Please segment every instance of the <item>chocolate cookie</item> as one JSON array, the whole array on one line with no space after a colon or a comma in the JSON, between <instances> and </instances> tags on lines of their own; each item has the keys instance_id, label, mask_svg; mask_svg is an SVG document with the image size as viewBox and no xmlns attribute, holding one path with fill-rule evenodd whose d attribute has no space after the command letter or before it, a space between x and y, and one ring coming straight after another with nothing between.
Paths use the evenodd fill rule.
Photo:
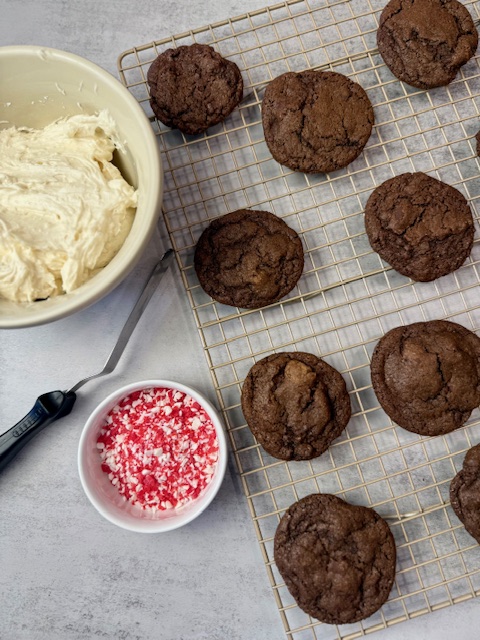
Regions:
<instances>
[{"instance_id":1,"label":"chocolate cookie","mask_svg":"<svg viewBox=\"0 0 480 640\"><path fill-rule=\"evenodd\" d=\"M289 72L277 77L267 86L262 104L262 119L266 143L273 157L280 163L294 170L309 173L334 171L347 165L358 157L369 138L374 121L373 109L367 94L360 85L337 73L308 70L299 73Z\"/></svg>"},{"instance_id":2,"label":"chocolate cookie","mask_svg":"<svg viewBox=\"0 0 480 640\"><path fill-rule=\"evenodd\" d=\"M480 444L478 444L467 451L463 464L463 468L453 479L450 486L450 499L452 508L459 519L464 525L468 533L474 537L476 541L480 544Z\"/></svg>"},{"instance_id":3,"label":"chocolate cookie","mask_svg":"<svg viewBox=\"0 0 480 640\"><path fill-rule=\"evenodd\" d=\"M332 624L348 624L367 618L378 610L388 599L395 578L396 552L395 541L388 525L373 509L361 506L354 506L333 495L327 494L312 494L291 505L279 523L274 540L274 559L287 587L301 609L320 621Z\"/></svg>"},{"instance_id":4,"label":"chocolate cookie","mask_svg":"<svg viewBox=\"0 0 480 640\"><path fill-rule=\"evenodd\" d=\"M225 59L209 45L194 44L164 51L154 61L147 72L147 81L150 87L151 105L157 118L169 127L176 128L187 134L199 134L225 119L241 101L243 93L243 82L241 74L236 64Z\"/></svg>"},{"instance_id":5,"label":"chocolate cookie","mask_svg":"<svg viewBox=\"0 0 480 640\"><path fill-rule=\"evenodd\" d=\"M468 419L473 409L480 405L480 337L462 326L449 321L436 320L424 322L419 322L395 328L386 333L376 346L371 361L371 377L374 391L382 407L392 420L405 429L426 436L443 435L461 427Z\"/></svg>"},{"instance_id":6,"label":"chocolate cookie","mask_svg":"<svg viewBox=\"0 0 480 640\"><path fill-rule=\"evenodd\" d=\"M478 131L476 135L476 150L477 156L479 156L480 158L480 131Z\"/></svg>"},{"instance_id":7,"label":"chocolate cookie","mask_svg":"<svg viewBox=\"0 0 480 640\"><path fill-rule=\"evenodd\" d=\"M458 71L475 53L478 42L478 34L471 16L467 9L458 0L390 0L381 13L377 35L377 42L379 51L386 65L397 78L417 88L426 89L446 85L453 81Z\"/></svg>"},{"instance_id":8,"label":"chocolate cookie","mask_svg":"<svg viewBox=\"0 0 480 640\"><path fill-rule=\"evenodd\" d=\"M422 172L401 174L384 182L372 192L367 202L365 212L365 227L372 248L398 272L417 281L430 281L452 272L461 266L470 253L472 247L474 234L474 225L472 213L466 199L457 189L423 173Z\"/></svg>"},{"instance_id":9,"label":"chocolate cookie","mask_svg":"<svg viewBox=\"0 0 480 640\"><path fill-rule=\"evenodd\" d=\"M278 217L268 212L242 209L215 219L203 232L197 244L194 257L194 266L201 286L212 298L224 304L251 309L259 308L280 300L293 288L302 274L304 263L304 255L302 243L297 233Z\"/></svg>"},{"instance_id":10,"label":"chocolate cookie","mask_svg":"<svg viewBox=\"0 0 480 640\"><path fill-rule=\"evenodd\" d=\"M250 370L243 385L241 397L242 409L249 427L259 442L270 455L283 460L307 460L318 456L326 450L334 439L338 437L346 426L351 416L351 404L344 380L338 371L322 360L312 354L299 352L284 352L268 356L257 362Z\"/></svg>"}]
</instances>

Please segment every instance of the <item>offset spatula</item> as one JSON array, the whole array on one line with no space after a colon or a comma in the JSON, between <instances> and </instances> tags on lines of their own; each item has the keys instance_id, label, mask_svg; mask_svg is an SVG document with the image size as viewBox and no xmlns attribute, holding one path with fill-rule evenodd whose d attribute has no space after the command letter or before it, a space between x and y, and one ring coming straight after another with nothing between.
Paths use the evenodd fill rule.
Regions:
<instances>
[{"instance_id":1,"label":"offset spatula","mask_svg":"<svg viewBox=\"0 0 480 640\"><path fill-rule=\"evenodd\" d=\"M152 271L113 348L102 370L99 372L81 380L68 390L64 391L59 390L45 393L38 397L33 407L27 415L5 433L0 436L0 471L9 463L28 441L46 426L52 422L69 414L72 409L76 399L76 391L88 381L113 372L135 328L158 284L168 267L173 257L173 249L168 249Z\"/></svg>"}]
</instances>

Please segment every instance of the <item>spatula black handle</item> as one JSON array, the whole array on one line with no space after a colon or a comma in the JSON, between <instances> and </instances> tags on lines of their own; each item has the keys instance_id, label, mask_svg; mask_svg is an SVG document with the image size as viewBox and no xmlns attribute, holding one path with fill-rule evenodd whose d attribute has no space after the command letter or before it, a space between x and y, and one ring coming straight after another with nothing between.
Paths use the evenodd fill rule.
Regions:
<instances>
[{"instance_id":1,"label":"spatula black handle","mask_svg":"<svg viewBox=\"0 0 480 640\"><path fill-rule=\"evenodd\" d=\"M66 392L58 390L46 393L38 397L33 407L27 415L5 433L0 436L0 472L12 460L23 447L28 442L40 431L46 426L52 422L60 418L69 414L76 400L76 394L70 391Z\"/></svg>"}]
</instances>

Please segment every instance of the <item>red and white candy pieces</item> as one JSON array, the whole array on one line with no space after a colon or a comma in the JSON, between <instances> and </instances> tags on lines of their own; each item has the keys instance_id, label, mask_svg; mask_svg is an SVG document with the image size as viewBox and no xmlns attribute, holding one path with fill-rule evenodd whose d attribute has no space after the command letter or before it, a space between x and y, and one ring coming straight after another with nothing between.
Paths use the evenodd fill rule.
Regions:
<instances>
[{"instance_id":1,"label":"red and white candy pieces","mask_svg":"<svg viewBox=\"0 0 480 640\"><path fill-rule=\"evenodd\" d=\"M218 442L216 430L209 415L201 405L189 395L177 389L165 388L148 388L138 390L125 397L109 411L97 442L103 469L112 483L126 499L144 509L163 510L181 507L202 495L212 478L218 458Z\"/></svg>"},{"instance_id":2,"label":"red and white candy pieces","mask_svg":"<svg viewBox=\"0 0 480 640\"><path fill-rule=\"evenodd\" d=\"M78 467L81 483L89 500L101 515L114 524L130 531L155 533L170 531L190 522L203 512L215 497L223 481L227 465L228 453L225 432L218 412L210 402L196 390L179 383L156 379L132 383L112 393L100 403L87 420L80 439L78 455Z\"/></svg>"}]
</instances>

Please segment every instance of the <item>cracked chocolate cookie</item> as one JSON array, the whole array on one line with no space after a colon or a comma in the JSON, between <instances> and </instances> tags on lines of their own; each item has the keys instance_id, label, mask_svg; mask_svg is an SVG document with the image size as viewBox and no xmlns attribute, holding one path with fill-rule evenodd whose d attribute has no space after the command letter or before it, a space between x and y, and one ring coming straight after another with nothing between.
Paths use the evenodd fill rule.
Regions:
<instances>
[{"instance_id":1,"label":"cracked chocolate cookie","mask_svg":"<svg viewBox=\"0 0 480 640\"><path fill-rule=\"evenodd\" d=\"M446 85L453 81L458 71L475 53L478 42L478 34L469 11L458 0L390 0L381 13L377 35L377 42L379 51L386 65L397 78L412 86L423 89L427 89Z\"/></svg>"},{"instance_id":2,"label":"cracked chocolate cookie","mask_svg":"<svg viewBox=\"0 0 480 640\"><path fill-rule=\"evenodd\" d=\"M394 328L385 334L376 345L371 362L371 377L373 388L382 407L392 420L405 429L426 436L443 435L461 427L468 419L472 411L480 405L480 337L459 324L442 320L432 320Z\"/></svg>"},{"instance_id":3,"label":"cracked chocolate cookie","mask_svg":"<svg viewBox=\"0 0 480 640\"><path fill-rule=\"evenodd\" d=\"M280 521L274 537L274 559L287 587L300 608L318 620L331 624L348 624L367 618L377 611L387 600L394 582L396 561L396 548L393 536L387 523L371 508L352 505L333 495L327 494L312 494L291 505Z\"/></svg>"},{"instance_id":4,"label":"cracked chocolate cookie","mask_svg":"<svg viewBox=\"0 0 480 640\"><path fill-rule=\"evenodd\" d=\"M304 255L302 243L297 233L282 220L270 212L243 209L222 216L212 221L202 234L197 244L194 257L194 265L200 285L211 297L221 303L242 308L256 309L278 301L293 289L302 273L304 264Z\"/></svg>"},{"instance_id":5,"label":"cracked chocolate cookie","mask_svg":"<svg viewBox=\"0 0 480 640\"><path fill-rule=\"evenodd\" d=\"M351 415L351 404L344 379L338 371L322 360L312 354L300 352L283 352L268 356L257 362L249 371L242 387L241 401L242 409L248 425L258 441L269 454L282 460L307 460L318 456L326 450L334 439L338 437L347 425Z\"/></svg>"},{"instance_id":6,"label":"cracked chocolate cookie","mask_svg":"<svg viewBox=\"0 0 480 640\"><path fill-rule=\"evenodd\" d=\"M311 173L334 171L344 167L357 158L362 151L370 136L374 120L373 108L367 94L361 86L339 73L308 70L299 73L289 72L277 77L267 86L262 103L262 119L266 143L273 157L280 163L296 171Z\"/></svg>"},{"instance_id":7,"label":"cracked chocolate cookie","mask_svg":"<svg viewBox=\"0 0 480 640\"><path fill-rule=\"evenodd\" d=\"M417 281L430 281L452 272L461 266L469 255L472 247L474 235L474 225L472 213L466 199L457 189L423 173L422 172L402 174L386 181L374 190L367 201L365 212L365 227L372 248L398 272Z\"/></svg>"},{"instance_id":8,"label":"cracked chocolate cookie","mask_svg":"<svg viewBox=\"0 0 480 640\"><path fill-rule=\"evenodd\" d=\"M480 443L467 451L463 464L463 468L453 479L450 486L450 499L452 508L459 519L464 525L466 530L480 545Z\"/></svg>"},{"instance_id":9,"label":"cracked chocolate cookie","mask_svg":"<svg viewBox=\"0 0 480 640\"><path fill-rule=\"evenodd\" d=\"M167 126L178 129L187 134L200 134L210 127L223 121L241 101L243 93L243 82L241 74L236 64L225 59L210 46L201 44L194 44L164 51L154 61L147 72L147 81L150 87L151 107L157 118Z\"/></svg>"}]
</instances>

